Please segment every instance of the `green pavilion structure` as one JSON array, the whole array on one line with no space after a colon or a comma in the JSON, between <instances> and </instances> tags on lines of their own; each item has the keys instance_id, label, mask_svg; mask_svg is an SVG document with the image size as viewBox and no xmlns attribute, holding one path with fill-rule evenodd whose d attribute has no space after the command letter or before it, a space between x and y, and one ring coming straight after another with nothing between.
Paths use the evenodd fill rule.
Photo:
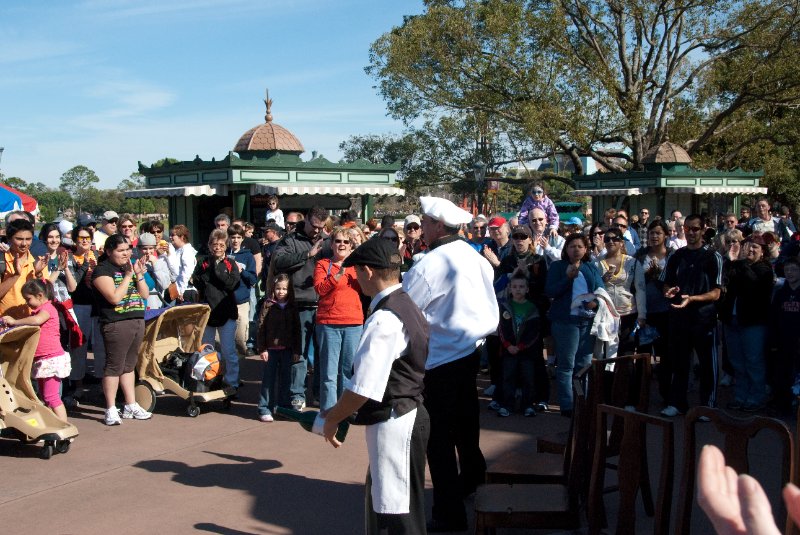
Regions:
<instances>
[{"instance_id":1,"label":"green pavilion structure","mask_svg":"<svg viewBox=\"0 0 800 535\"><path fill-rule=\"evenodd\" d=\"M759 186L764 171L748 172L740 170L729 171L696 169L691 166L692 159L682 147L668 141L650 150L643 159L644 170L619 173L597 172L590 175L574 176L576 187L574 196L591 196L592 212L597 220L607 208L625 208L630 213L637 213L640 208L648 208L652 214L668 217L672 210L678 209L685 215L692 213L706 213L712 218L730 212L738 213L743 197L767 194L767 188Z\"/></svg>"},{"instance_id":2,"label":"green pavilion structure","mask_svg":"<svg viewBox=\"0 0 800 535\"><path fill-rule=\"evenodd\" d=\"M146 166L139 162L139 171L145 178L146 188L125 192L128 198L168 198L170 225L183 224L189 228L194 240L202 243L213 228L213 220L219 213L229 213L236 217L242 217L260 226L264 221L268 196L278 195L282 211L304 210L316 204L332 210L350 209L353 196L361 198L361 216L365 221L371 216L375 199L384 196L403 196L405 191L394 186L400 163L384 165L361 160L350 163L335 163L315 154L305 162L299 157L305 150L300 140L285 128L273 122L271 111L272 100L267 97L265 122L246 131L223 159L202 160L198 155L194 160Z\"/></svg>"}]
</instances>

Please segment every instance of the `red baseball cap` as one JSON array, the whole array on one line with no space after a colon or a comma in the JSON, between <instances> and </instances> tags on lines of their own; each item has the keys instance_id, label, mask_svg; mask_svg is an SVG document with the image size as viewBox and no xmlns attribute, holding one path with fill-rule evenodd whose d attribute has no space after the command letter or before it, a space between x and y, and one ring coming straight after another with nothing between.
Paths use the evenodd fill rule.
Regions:
<instances>
[{"instance_id":1,"label":"red baseball cap","mask_svg":"<svg viewBox=\"0 0 800 535\"><path fill-rule=\"evenodd\" d=\"M499 227L505 224L506 223L506 219L502 217L499 216L491 218L488 223L488 227Z\"/></svg>"}]
</instances>

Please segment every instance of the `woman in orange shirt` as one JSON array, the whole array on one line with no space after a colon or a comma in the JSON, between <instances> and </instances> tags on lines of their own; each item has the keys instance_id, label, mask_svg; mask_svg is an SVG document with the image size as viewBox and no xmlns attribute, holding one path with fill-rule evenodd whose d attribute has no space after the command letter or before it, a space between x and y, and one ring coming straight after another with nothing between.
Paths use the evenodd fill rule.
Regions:
<instances>
[{"instance_id":1,"label":"woman in orange shirt","mask_svg":"<svg viewBox=\"0 0 800 535\"><path fill-rule=\"evenodd\" d=\"M343 378L351 379L352 374L353 360L361 334L364 320L360 298L360 287L353 267L345 268L341 265L354 249L347 229L343 227L335 227L331 234L332 258L320 260L316 265L314 275L314 286L319 298L316 320L316 331L320 377L320 410L327 410L334 406L343 391Z\"/></svg>"}]
</instances>

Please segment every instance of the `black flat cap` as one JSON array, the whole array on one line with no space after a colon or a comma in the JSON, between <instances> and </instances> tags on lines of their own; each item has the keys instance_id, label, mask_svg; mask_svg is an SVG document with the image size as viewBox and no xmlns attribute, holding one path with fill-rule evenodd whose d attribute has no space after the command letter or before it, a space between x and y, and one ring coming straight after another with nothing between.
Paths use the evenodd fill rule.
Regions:
<instances>
[{"instance_id":1,"label":"black flat cap","mask_svg":"<svg viewBox=\"0 0 800 535\"><path fill-rule=\"evenodd\" d=\"M342 264L346 267L358 265L379 268L398 268L402 263L402 258L394 242L376 237L368 240L354 250L345 260Z\"/></svg>"}]
</instances>

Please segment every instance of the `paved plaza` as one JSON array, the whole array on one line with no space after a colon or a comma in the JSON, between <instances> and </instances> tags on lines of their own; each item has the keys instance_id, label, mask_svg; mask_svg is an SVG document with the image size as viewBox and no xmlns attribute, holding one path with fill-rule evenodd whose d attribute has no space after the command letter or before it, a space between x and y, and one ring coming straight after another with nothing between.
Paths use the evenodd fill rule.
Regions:
<instances>
[{"instance_id":1,"label":"paved plaza","mask_svg":"<svg viewBox=\"0 0 800 535\"><path fill-rule=\"evenodd\" d=\"M243 365L245 385L228 413L217 403L202 406L203 413L197 418L186 417L185 402L173 396L159 397L152 421L125 420L121 426L107 427L102 424L102 407L90 402L70 414L81 434L67 454L57 454L48 461L38 459L38 448L0 439L0 521L6 534L76 534L213 533L226 535L305 534L363 534L363 483L367 465L363 428L352 427L344 446L337 451L293 422L260 423L255 417L260 362L250 358ZM516 414L504 419L485 409L489 400L483 399L481 445L489 462L508 450L535 451L535 436L567 429L568 421L552 411L529 419ZM777 485L769 485L776 462L768 436L755 447L754 472L763 481L772 499L778 496ZM676 491L677 495L681 462L682 419L676 418ZM710 527L697 508L693 516L694 533L709 533ZM652 525L642 511L640 533L652 532ZM652 480L657 472L655 440L651 452ZM608 495L605 503L613 510L614 496ZM432 500L428 478L428 506Z\"/></svg>"}]
</instances>

